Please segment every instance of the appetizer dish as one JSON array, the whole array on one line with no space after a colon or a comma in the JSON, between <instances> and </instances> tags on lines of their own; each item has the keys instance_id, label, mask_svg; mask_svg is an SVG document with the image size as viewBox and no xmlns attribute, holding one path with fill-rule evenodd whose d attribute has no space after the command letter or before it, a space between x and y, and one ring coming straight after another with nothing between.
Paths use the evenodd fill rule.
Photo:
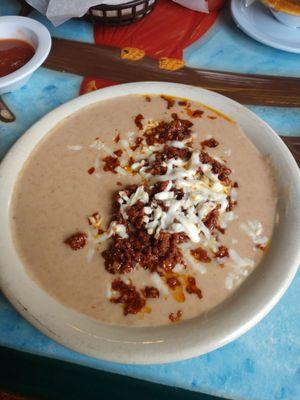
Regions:
<instances>
[{"instance_id":1,"label":"appetizer dish","mask_svg":"<svg viewBox=\"0 0 300 400\"><path fill-rule=\"evenodd\" d=\"M235 121L207 106L190 100L162 95L138 95L130 94L94 103L70 115L50 131L38 144L26 162L15 185L11 208L11 224L15 246L28 274L49 294L68 307L108 324L134 326L154 326L179 323L208 312L229 298L260 263L268 249L273 230L277 195L271 168L266 158L260 154Z\"/></svg>"}]
</instances>

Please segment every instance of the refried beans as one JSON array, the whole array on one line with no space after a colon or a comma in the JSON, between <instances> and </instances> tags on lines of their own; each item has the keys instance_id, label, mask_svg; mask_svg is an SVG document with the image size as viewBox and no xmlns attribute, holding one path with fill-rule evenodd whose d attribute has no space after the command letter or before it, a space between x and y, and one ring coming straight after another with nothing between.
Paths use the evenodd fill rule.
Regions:
<instances>
[{"instance_id":1,"label":"refried beans","mask_svg":"<svg viewBox=\"0 0 300 400\"><path fill-rule=\"evenodd\" d=\"M267 250L273 231L276 202L275 186L268 162L257 150L235 122L206 106L189 100L162 95L129 95L93 104L71 115L56 126L37 146L25 164L15 185L11 210L11 223L15 245L30 276L45 290L63 304L100 321L111 324L137 326L152 326L178 323L209 311L227 299L259 264Z\"/></svg>"}]
</instances>

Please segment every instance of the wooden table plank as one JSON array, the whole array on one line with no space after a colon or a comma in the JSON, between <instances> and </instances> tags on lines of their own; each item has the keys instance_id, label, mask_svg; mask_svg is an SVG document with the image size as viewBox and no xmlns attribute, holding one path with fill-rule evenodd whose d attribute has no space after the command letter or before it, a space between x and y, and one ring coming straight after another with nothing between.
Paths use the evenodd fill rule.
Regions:
<instances>
[{"instance_id":1,"label":"wooden table plank","mask_svg":"<svg viewBox=\"0 0 300 400\"><path fill-rule=\"evenodd\" d=\"M54 38L51 51L43 66L47 68L87 76L98 77L119 82L154 81L165 81L189 84L216 91L244 104L292 107L300 107L300 78L294 78L275 76L244 74L205 70L194 68L184 67L175 71L169 71L158 68L158 61L146 56L138 61L125 60L120 58L120 48Z\"/></svg>"}]
</instances>

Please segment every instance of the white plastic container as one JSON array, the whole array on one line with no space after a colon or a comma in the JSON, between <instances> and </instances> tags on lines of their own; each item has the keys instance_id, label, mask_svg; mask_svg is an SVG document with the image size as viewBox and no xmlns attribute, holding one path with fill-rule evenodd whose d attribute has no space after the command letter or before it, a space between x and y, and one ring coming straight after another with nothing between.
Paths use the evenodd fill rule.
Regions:
<instances>
[{"instance_id":1,"label":"white plastic container","mask_svg":"<svg viewBox=\"0 0 300 400\"><path fill-rule=\"evenodd\" d=\"M23 40L31 44L35 50L34 56L23 66L17 70L7 75L0 78L0 94L2 94L16 90L23 86L31 76L34 71L42 64L48 55L51 47L51 37L49 32L45 26L38 22L30 18L15 16L5 16L0 18L0 40L5 39L16 39Z\"/></svg>"}]
</instances>

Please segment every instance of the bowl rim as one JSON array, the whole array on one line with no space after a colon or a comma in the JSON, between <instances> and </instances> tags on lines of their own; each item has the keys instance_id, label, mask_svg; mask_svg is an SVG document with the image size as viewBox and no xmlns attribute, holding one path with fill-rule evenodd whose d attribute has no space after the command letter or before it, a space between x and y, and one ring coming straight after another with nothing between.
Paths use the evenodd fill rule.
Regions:
<instances>
[{"instance_id":1,"label":"bowl rim","mask_svg":"<svg viewBox=\"0 0 300 400\"><path fill-rule=\"evenodd\" d=\"M90 325L89 329L93 328L92 323L89 318L65 307L49 296L49 300L54 304L57 309L67 310L68 315L63 317L62 321L53 320L49 316L42 314L38 316L23 303L20 296L23 289L17 292L14 283L15 277L11 277L6 257L9 253L10 239L3 228L0 232L0 284L5 295L18 311L33 325L49 337L58 342L79 352L94 357L110 361L135 364L147 364L173 362L201 355L216 349L236 339L255 325L273 308L283 295L291 283L297 271L300 260L300 246L293 248L294 258L289 260L289 264L285 265L284 280L276 285L276 290L262 301L255 303L256 307L246 316L237 321L233 319L233 324L227 327L224 332L217 332L214 338L206 339L206 343L200 343L198 339L193 338L193 342L183 343L181 348L175 349L170 347L162 351L158 342L130 342L126 340L116 343L112 340L106 339L100 334L98 343L105 345L96 348L90 345L93 334L87 331L79 333L68 322L69 315L72 320L89 321ZM4 188L0 195L0 203L6 205L0 209L0 222L10 231L9 218L8 214L11 196L18 173L12 172L19 162L17 169L21 170L24 163L35 147L46 134L63 119L84 107L103 100L129 94L160 94L197 99L207 105L213 107L213 102L224 104L224 108L229 107L237 117L242 113L256 122L259 133L263 132L267 139L273 142L280 150L280 154L289 169L282 172L290 175L296 190L297 199L300 199L300 174L297 164L287 148L281 140L268 124L242 105L217 93L193 86L161 82L138 82L113 86L83 95L64 104L49 113L32 126L13 146L4 159L0 166L0 186ZM151 328L126 328L115 326L113 328L125 335L129 332L138 332L146 337L160 329L166 331L175 333L174 326ZM176 335L181 335L184 330L188 336L188 329L183 330L192 324L194 320L190 320L177 325ZM293 230L300 233L300 216L295 219ZM34 283L35 291L45 293L38 285ZM18 259L17 251L13 247L14 257ZM104 324L98 323L97 327L104 329ZM111 341L118 350L112 350ZM239 123L238 117L233 118ZM221 111L220 106L214 106ZM26 150L26 145L31 148ZM19 264L23 268L20 259Z\"/></svg>"},{"instance_id":2,"label":"bowl rim","mask_svg":"<svg viewBox=\"0 0 300 400\"><path fill-rule=\"evenodd\" d=\"M29 61L20 68L13 72L0 78L0 88L3 88L12 84L13 84L31 74L44 62L48 55L50 51L52 41L51 36L47 28L41 23L31 18L20 16L0 16L0 21L1 25L4 24L14 25L19 28L25 28L31 31L37 35L38 41L37 47L33 56ZM2 38L0 35L0 41Z\"/></svg>"}]
</instances>

